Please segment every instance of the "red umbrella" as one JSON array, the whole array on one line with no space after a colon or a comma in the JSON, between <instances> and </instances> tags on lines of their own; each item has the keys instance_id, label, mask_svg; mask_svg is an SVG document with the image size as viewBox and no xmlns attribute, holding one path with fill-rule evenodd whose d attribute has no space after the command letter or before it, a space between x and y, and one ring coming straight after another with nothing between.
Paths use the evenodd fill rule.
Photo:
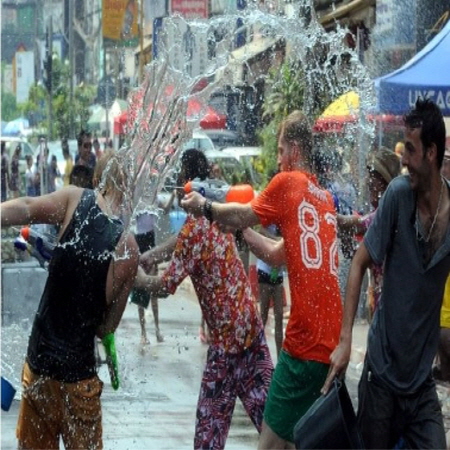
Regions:
<instances>
[{"instance_id":1,"label":"red umbrella","mask_svg":"<svg viewBox=\"0 0 450 450\"><path fill-rule=\"evenodd\" d=\"M226 129L226 115L220 114L210 106L205 107L202 103L195 99L189 99L187 107L187 117L192 119L206 109L202 118L200 121L200 127L204 129Z\"/></svg>"},{"instance_id":2,"label":"red umbrella","mask_svg":"<svg viewBox=\"0 0 450 450\"><path fill-rule=\"evenodd\" d=\"M117 135L126 133L127 119L128 115L127 111L124 111L118 116L114 118L113 132Z\"/></svg>"},{"instance_id":3,"label":"red umbrella","mask_svg":"<svg viewBox=\"0 0 450 450\"><path fill-rule=\"evenodd\" d=\"M204 107L199 101L195 99L188 100L187 111L187 118L192 120L196 116L198 117L206 108L206 111L200 121L200 127L204 129L226 129L226 115L220 114L211 107L209 106ZM127 131L127 120L131 121L135 120L133 113L129 114L127 110L114 119L114 134L125 134Z\"/></svg>"}]
</instances>

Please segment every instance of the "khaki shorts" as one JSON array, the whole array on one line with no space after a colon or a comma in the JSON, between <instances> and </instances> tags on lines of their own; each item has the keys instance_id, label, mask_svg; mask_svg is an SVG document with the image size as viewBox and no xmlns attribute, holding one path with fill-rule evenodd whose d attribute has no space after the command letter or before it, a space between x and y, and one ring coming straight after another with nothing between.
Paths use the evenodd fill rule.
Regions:
<instances>
[{"instance_id":1,"label":"khaki shorts","mask_svg":"<svg viewBox=\"0 0 450 450\"><path fill-rule=\"evenodd\" d=\"M73 383L66 383L57 381L50 378L34 374L26 362L22 374L22 385L23 389L16 432L19 443L19 448L30 449L59 449L59 441L61 436L66 449L102 449L102 419L100 398L103 386L103 382L96 376L92 378Z\"/></svg>"}]
</instances>

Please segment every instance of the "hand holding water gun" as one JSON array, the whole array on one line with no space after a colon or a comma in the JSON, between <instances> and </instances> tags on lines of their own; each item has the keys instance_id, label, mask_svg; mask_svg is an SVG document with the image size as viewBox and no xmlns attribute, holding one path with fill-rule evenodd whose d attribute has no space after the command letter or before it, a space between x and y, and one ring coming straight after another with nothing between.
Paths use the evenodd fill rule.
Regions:
<instances>
[{"instance_id":1,"label":"hand holding water gun","mask_svg":"<svg viewBox=\"0 0 450 450\"><path fill-rule=\"evenodd\" d=\"M249 203L255 196L252 186L248 184L236 185L232 186L221 180L215 179L207 179L203 180L195 179L187 183L184 187L184 193L197 192L209 200L224 203L229 202Z\"/></svg>"},{"instance_id":2,"label":"hand holding water gun","mask_svg":"<svg viewBox=\"0 0 450 450\"><path fill-rule=\"evenodd\" d=\"M38 232L29 227L23 227L20 231L19 237L14 242L14 247L23 251L27 251L38 260L41 267L44 267L45 263L51 259L56 244L53 236L43 233Z\"/></svg>"}]
</instances>

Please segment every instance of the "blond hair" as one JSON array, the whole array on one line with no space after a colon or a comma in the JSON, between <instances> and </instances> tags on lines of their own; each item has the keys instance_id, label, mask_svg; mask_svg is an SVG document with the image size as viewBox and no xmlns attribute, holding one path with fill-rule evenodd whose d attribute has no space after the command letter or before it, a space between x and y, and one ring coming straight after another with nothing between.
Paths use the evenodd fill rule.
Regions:
<instances>
[{"instance_id":1,"label":"blond hair","mask_svg":"<svg viewBox=\"0 0 450 450\"><path fill-rule=\"evenodd\" d=\"M301 111L295 110L286 117L281 123L278 129L277 137L282 137L289 145L296 144L300 146L306 159L310 162L312 154L313 142L312 131L307 118Z\"/></svg>"},{"instance_id":2,"label":"blond hair","mask_svg":"<svg viewBox=\"0 0 450 450\"><path fill-rule=\"evenodd\" d=\"M119 192L123 197L126 187L125 183L126 181L122 165L120 162L119 157L114 150L106 150L102 156L97 162L94 172L93 179L93 184L94 188L98 189L102 195L114 191Z\"/></svg>"}]
</instances>

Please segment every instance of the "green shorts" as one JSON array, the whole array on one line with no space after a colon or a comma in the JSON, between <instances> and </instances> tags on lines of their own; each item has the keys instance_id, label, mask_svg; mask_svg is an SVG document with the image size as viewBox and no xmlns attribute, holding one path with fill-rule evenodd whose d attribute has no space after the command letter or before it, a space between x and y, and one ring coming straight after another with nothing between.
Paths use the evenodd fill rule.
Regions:
<instances>
[{"instance_id":1,"label":"green shorts","mask_svg":"<svg viewBox=\"0 0 450 450\"><path fill-rule=\"evenodd\" d=\"M144 308L147 308L149 304L150 300L150 295L146 290L138 289L133 289L131 293L131 296L130 301L135 304Z\"/></svg>"},{"instance_id":2,"label":"green shorts","mask_svg":"<svg viewBox=\"0 0 450 450\"><path fill-rule=\"evenodd\" d=\"M265 406L264 415L264 419L266 423L279 437L290 442L294 442L293 431L295 425L319 396L329 370L329 365L314 361L307 361L294 358L282 349L274 372Z\"/></svg>"}]
</instances>

